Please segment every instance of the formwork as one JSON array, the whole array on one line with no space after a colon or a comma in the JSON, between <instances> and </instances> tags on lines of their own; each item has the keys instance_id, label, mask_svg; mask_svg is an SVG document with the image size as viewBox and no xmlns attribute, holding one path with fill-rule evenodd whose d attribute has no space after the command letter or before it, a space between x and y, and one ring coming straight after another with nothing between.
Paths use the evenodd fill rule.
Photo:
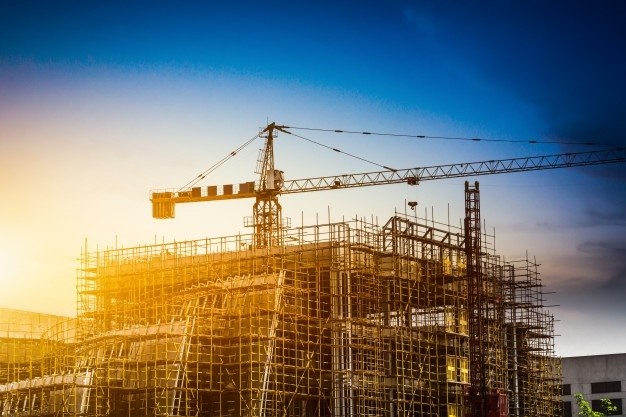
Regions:
<instances>
[{"instance_id":1,"label":"formwork","mask_svg":"<svg viewBox=\"0 0 626 417\"><path fill-rule=\"evenodd\" d=\"M285 229L282 247L255 249L253 236L243 235L82 252L77 280L78 319L75 344L50 349L39 386L29 379L21 391L9 384L0 385L1 416L34 415L93 416L460 416L467 415L470 391L470 319L478 313L468 310L468 283L466 230L400 214L395 215L382 225L361 219ZM545 314L540 303L527 301L518 269L495 255L494 238L482 232L480 262L486 309L482 310L485 386L513 399L508 406L521 416L556 415L559 379L552 343L552 328L535 319L535 312ZM529 394L537 387L542 387L540 406ZM534 414L536 407L545 407L545 414ZM547 343L540 342L539 333L547 334Z\"/></svg>"}]
</instances>

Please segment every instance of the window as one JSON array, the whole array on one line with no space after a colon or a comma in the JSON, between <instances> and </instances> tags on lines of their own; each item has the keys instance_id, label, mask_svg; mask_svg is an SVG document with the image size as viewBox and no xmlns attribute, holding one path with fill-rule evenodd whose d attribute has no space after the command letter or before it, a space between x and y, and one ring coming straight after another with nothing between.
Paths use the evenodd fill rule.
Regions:
<instances>
[{"instance_id":1,"label":"window","mask_svg":"<svg viewBox=\"0 0 626 417\"><path fill-rule=\"evenodd\" d=\"M620 399L610 399L612 404L613 405L617 407L617 410L613 413L607 415L621 415L622 413L622 400ZM602 412L606 412L602 406L601 400L592 400L591 402L592 410L595 411Z\"/></svg>"},{"instance_id":2,"label":"window","mask_svg":"<svg viewBox=\"0 0 626 417\"><path fill-rule=\"evenodd\" d=\"M562 395L571 395L571 384L563 384L562 387Z\"/></svg>"},{"instance_id":3,"label":"window","mask_svg":"<svg viewBox=\"0 0 626 417\"><path fill-rule=\"evenodd\" d=\"M563 402L563 417L572 417L572 403L569 401L565 401L567 402Z\"/></svg>"},{"instance_id":4,"label":"window","mask_svg":"<svg viewBox=\"0 0 626 417\"><path fill-rule=\"evenodd\" d=\"M621 381L608 381L606 382L599 382L591 384L591 394L602 393L617 392L621 392Z\"/></svg>"}]
</instances>

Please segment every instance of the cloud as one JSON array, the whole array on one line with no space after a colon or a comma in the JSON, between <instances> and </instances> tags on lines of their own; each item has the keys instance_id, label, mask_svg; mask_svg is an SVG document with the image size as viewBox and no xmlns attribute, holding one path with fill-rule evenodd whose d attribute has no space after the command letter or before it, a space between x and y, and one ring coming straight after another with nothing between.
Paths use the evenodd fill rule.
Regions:
<instances>
[{"instance_id":1,"label":"cloud","mask_svg":"<svg viewBox=\"0 0 626 417\"><path fill-rule=\"evenodd\" d=\"M500 226L499 230L515 233L524 232L535 232L539 231L546 232L560 232L569 230L584 229L589 229L622 228L626 227L626 205L614 205L608 204L601 207L594 207L583 212L580 217L569 219L563 219L559 222L552 220L541 220L534 223L522 222L507 224ZM614 196L615 199L621 199L621 196Z\"/></svg>"},{"instance_id":2,"label":"cloud","mask_svg":"<svg viewBox=\"0 0 626 417\"><path fill-rule=\"evenodd\" d=\"M607 256L611 257L616 256L620 257L626 255L626 247L623 242L599 241L588 241L578 246L578 251L589 254Z\"/></svg>"},{"instance_id":3,"label":"cloud","mask_svg":"<svg viewBox=\"0 0 626 417\"><path fill-rule=\"evenodd\" d=\"M614 299L626 310L626 307L624 307L624 296L626 293L626 265L622 269L615 274L599 288L604 292L607 296Z\"/></svg>"},{"instance_id":4,"label":"cloud","mask_svg":"<svg viewBox=\"0 0 626 417\"><path fill-rule=\"evenodd\" d=\"M620 227L626 227L626 206L621 206L613 209L598 209L596 208L588 210L587 213L590 223L588 224L596 226L600 225Z\"/></svg>"},{"instance_id":5,"label":"cloud","mask_svg":"<svg viewBox=\"0 0 626 417\"><path fill-rule=\"evenodd\" d=\"M621 299L626 292L626 242L622 241L588 241L578 246L578 251L583 254L594 256L606 267L616 272L612 273L607 280L604 280L599 283L591 279L588 280L586 285L588 289L594 291L597 295L601 295L605 298L613 298L618 297Z\"/></svg>"},{"instance_id":6,"label":"cloud","mask_svg":"<svg viewBox=\"0 0 626 417\"><path fill-rule=\"evenodd\" d=\"M550 286L551 290L556 290L556 294L552 297L558 304L572 307L578 311L583 311L594 314L603 311L626 314L626 303L624 303L624 294L626 294L626 242L619 240L589 240L578 245L577 250L578 254L573 258L565 260L568 271L575 270L579 272L575 275L569 275L564 279Z\"/></svg>"}]
</instances>

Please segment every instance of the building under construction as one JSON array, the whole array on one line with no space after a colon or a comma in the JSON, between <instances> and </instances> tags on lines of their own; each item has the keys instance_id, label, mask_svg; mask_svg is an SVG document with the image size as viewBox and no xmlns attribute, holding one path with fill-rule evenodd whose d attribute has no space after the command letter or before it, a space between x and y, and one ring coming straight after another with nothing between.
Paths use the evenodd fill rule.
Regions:
<instances>
[{"instance_id":1,"label":"building under construction","mask_svg":"<svg viewBox=\"0 0 626 417\"><path fill-rule=\"evenodd\" d=\"M528 259L509 263L495 253L494 238L481 229L477 187L466 187L466 220L463 229L397 213L382 225L362 220L343 221L281 230L281 245L259 248L253 235L243 235L82 252L77 280L78 314L75 331L58 325L45 334L27 362L28 373L3 372L0 388L0 416L320 416L346 417L367 416L489 416L557 416L560 410L560 362L554 355L553 316L545 311L537 264ZM0 366L10 368L3 350Z\"/></svg>"},{"instance_id":2,"label":"building under construction","mask_svg":"<svg viewBox=\"0 0 626 417\"><path fill-rule=\"evenodd\" d=\"M554 417L561 414L561 369L554 352L554 318L545 308L537 264L530 259L506 260L496 253L495 240L481 225L479 184L465 184L465 218L460 228L397 212L385 223L358 219L289 228L283 221L278 195L398 183L413 185L428 180L625 162L625 149L496 160L285 181L282 172L274 168L273 139L275 131L291 134L288 127L271 124L258 134L266 140L258 161L259 181L219 186L196 186L208 170L183 188L151 192L153 218L173 218L175 204L254 197L253 216L246 222L254 233L196 240L82 252L77 277L77 317L71 329L66 322L53 326L38 339L16 340L8 330L0 341L0 417L34 416L137 417L141 416L350 417L372 416L391 417ZM9 352L26 345L29 353L20 356ZM254 137L220 162L237 154Z\"/></svg>"}]
</instances>

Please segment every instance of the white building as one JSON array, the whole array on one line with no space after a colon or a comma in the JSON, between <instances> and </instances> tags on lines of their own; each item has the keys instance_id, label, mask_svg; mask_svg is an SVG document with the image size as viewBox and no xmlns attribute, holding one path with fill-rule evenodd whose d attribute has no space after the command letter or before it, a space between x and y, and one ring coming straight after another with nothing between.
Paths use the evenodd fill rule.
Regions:
<instances>
[{"instance_id":1,"label":"white building","mask_svg":"<svg viewBox=\"0 0 626 417\"><path fill-rule=\"evenodd\" d=\"M608 398L617 408L617 412L613 415L625 416L624 411L626 404L626 353L617 354L571 357L562 358L563 376L563 389L564 417L577 416L579 411L575 403L574 394L583 393L585 400L590 402L594 411L601 411L601 399Z\"/></svg>"}]
</instances>

